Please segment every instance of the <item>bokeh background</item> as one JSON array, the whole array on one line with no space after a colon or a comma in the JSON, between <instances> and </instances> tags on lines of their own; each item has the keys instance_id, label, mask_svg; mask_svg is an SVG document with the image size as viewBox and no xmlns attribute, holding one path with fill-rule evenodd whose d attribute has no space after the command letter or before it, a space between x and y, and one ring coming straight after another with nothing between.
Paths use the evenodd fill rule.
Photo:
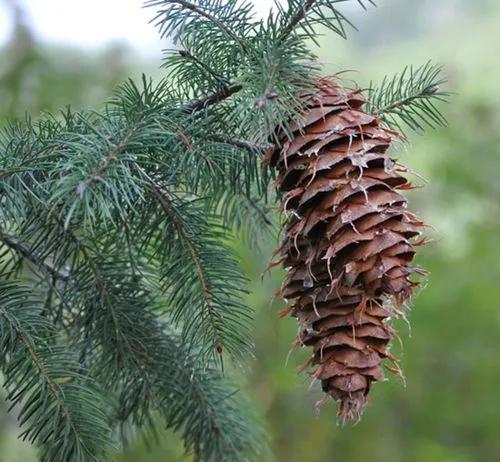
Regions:
<instances>
[{"instance_id":1,"label":"bokeh background","mask_svg":"<svg viewBox=\"0 0 500 462\"><path fill-rule=\"evenodd\" d=\"M283 462L467 462L500 460L500 201L500 3L496 0L381 0L367 12L353 8L350 13L360 32L352 32L347 42L329 34L322 37L319 53L328 72L350 69L349 77L363 86L402 69L404 65L432 61L442 63L449 81L447 89L455 93L450 104L442 107L450 126L411 137L411 145L398 149L397 156L429 181L425 188L412 193L411 206L436 228L430 231L433 241L419 256L419 263L430 270L429 284L417 295L410 314L411 326L399 322L402 346L396 342L394 349L401 358L406 378L406 386L397 377L374 387L372 401L362 421L355 426L337 427L333 404L323 407L318 416L313 405L321 396L319 388L294 370L304 357L304 352L294 353L285 361L297 328L293 319L280 320L276 314L283 306L270 295L281 285L279 270L260 278L276 240L262 236L260 253L241 242L235 243L250 281L249 303L256 309L255 356L240 373L241 381L266 419L274 461ZM112 3L41 0L0 0L0 126L10 118L39 117L46 111L56 111L69 104L73 107L98 107L121 81L144 72L160 78L159 59L161 49L167 47L148 34L140 0L113 2L121 13L114 18ZM140 441L115 457L120 462L152 462L185 460L176 437L168 433L161 437L160 446L150 450ZM17 439L16 420L0 407L0 462L29 462L36 459L33 449ZM95 20L81 25L82 19L69 5L83 9ZM67 21L75 21L74 32L85 38L75 41ZM259 9L265 14L271 0L259 0ZM46 30L48 16L56 33Z\"/></svg>"}]
</instances>

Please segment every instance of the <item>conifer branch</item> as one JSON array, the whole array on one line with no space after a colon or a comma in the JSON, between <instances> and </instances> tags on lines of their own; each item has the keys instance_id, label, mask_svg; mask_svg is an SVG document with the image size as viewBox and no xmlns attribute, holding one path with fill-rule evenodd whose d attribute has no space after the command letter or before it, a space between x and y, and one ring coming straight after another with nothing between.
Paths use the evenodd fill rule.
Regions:
<instances>
[{"instance_id":1,"label":"conifer branch","mask_svg":"<svg viewBox=\"0 0 500 462\"><path fill-rule=\"evenodd\" d=\"M239 139L235 139L223 134L214 134L210 135L207 135L207 139L213 141L222 143L230 145L247 150L248 151L253 154L261 155L268 150L273 148L273 145L269 144L265 145L259 145L253 142Z\"/></svg>"},{"instance_id":2,"label":"conifer branch","mask_svg":"<svg viewBox=\"0 0 500 462\"><path fill-rule=\"evenodd\" d=\"M218 354L222 354L224 344L218 332L219 328L217 318L215 314L215 308L213 304L213 299L201 260L198 251L188 235L181 221L174 210L170 201L166 195L155 185L152 185L153 196L158 200L162 209L166 215L172 222L179 236L189 250L196 274L200 282L203 297L207 311L210 324L215 336L215 347Z\"/></svg>"},{"instance_id":3,"label":"conifer branch","mask_svg":"<svg viewBox=\"0 0 500 462\"><path fill-rule=\"evenodd\" d=\"M146 6L155 7L153 6L172 5L178 5L182 8L192 12L201 17L206 19L214 24L236 43L237 43L245 53L249 52L246 46L241 40L226 24L208 11L200 6L186 0L150 0L146 2Z\"/></svg>"},{"instance_id":4,"label":"conifer branch","mask_svg":"<svg viewBox=\"0 0 500 462\"><path fill-rule=\"evenodd\" d=\"M258 460L262 457L264 434L255 428L255 417L243 405L243 414L241 396L237 389L223 382L217 371L197 361L191 349L186 347L185 343L175 335L167 331L164 336L164 341L159 345L161 353L168 357L170 361L162 362L157 369L156 386L155 390L162 398L164 404L162 414L168 426L181 433L187 450L194 453L195 460L222 461ZM168 387L170 394L165 394ZM194 414L197 418L190 418Z\"/></svg>"},{"instance_id":5,"label":"conifer branch","mask_svg":"<svg viewBox=\"0 0 500 462\"><path fill-rule=\"evenodd\" d=\"M15 405L20 405L19 421L24 430L21 437L32 442L38 441L42 447L41 460L68 460L81 462L89 460L98 460L110 446L110 432L107 422L106 407L99 393L92 385L92 380L78 371L77 364L67 347L55 343L53 327L41 314L42 301L32 288L19 281L0 281L0 346L1 350L0 361L5 377L5 386L8 391L7 398Z\"/></svg>"},{"instance_id":6,"label":"conifer branch","mask_svg":"<svg viewBox=\"0 0 500 462\"><path fill-rule=\"evenodd\" d=\"M426 125L432 128L446 125L446 120L436 105L437 102L446 102L451 93L441 90L442 85L448 81L441 75L442 67L429 62L416 68L407 65L401 72L391 77L386 76L378 87L372 87L369 91L369 111L380 117L390 126L402 131L401 121L412 130L422 131Z\"/></svg>"},{"instance_id":7,"label":"conifer branch","mask_svg":"<svg viewBox=\"0 0 500 462\"><path fill-rule=\"evenodd\" d=\"M186 49L182 50L178 50L179 55L184 59L189 60L193 62L200 68L204 70L217 80L219 82L225 86L227 86L227 81L214 70L206 63L204 62L190 51Z\"/></svg>"},{"instance_id":8,"label":"conifer branch","mask_svg":"<svg viewBox=\"0 0 500 462\"><path fill-rule=\"evenodd\" d=\"M242 90L242 85L238 84L233 84L226 86L220 90L190 101L182 106L182 110L186 113L191 114L197 111L206 109L210 106L217 103L221 102Z\"/></svg>"},{"instance_id":9,"label":"conifer branch","mask_svg":"<svg viewBox=\"0 0 500 462\"><path fill-rule=\"evenodd\" d=\"M32 346L31 342L18 330L16 330L16 335L19 340L24 346L28 352L30 358L38 373L49 390L53 397L58 403L62 410L61 418L66 418L68 415L68 410L65 404L61 399L60 394L60 390L56 382L52 380L46 370L42 360Z\"/></svg>"},{"instance_id":10,"label":"conifer branch","mask_svg":"<svg viewBox=\"0 0 500 462\"><path fill-rule=\"evenodd\" d=\"M89 177L79 184L75 191L78 196L82 196L86 189L96 182L102 180L102 174L115 159L123 152L132 136L138 131L139 127L136 125L130 130L124 136L110 151L107 155L102 158L96 168L92 172Z\"/></svg>"},{"instance_id":11,"label":"conifer branch","mask_svg":"<svg viewBox=\"0 0 500 462\"><path fill-rule=\"evenodd\" d=\"M345 39L346 37L345 23L355 29L355 26L339 10L335 5L339 3L343 3L347 0L288 0L288 10L282 12L284 25L280 35L280 42L285 39L299 27L301 27L307 36L315 41L316 32L314 27L320 25L324 26L338 34ZM366 9L365 0L356 0L363 9ZM370 3L375 6L374 0L366 0Z\"/></svg>"},{"instance_id":12,"label":"conifer branch","mask_svg":"<svg viewBox=\"0 0 500 462\"><path fill-rule=\"evenodd\" d=\"M41 268L55 278L61 280L68 280L68 275L63 273L44 260L39 258L30 248L21 242L17 241L14 237L0 231L0 242L14 251L16 254L30 262L37 267Z\"/></svg>"},{"instance_id":13,"label":"conifer branch","mask_svg":"<svg viewBox=\"0 0 500 462\"><path fill-rule=\"evenodd\" d=\"M58 150L62 148L62 146L53 146L43 149L37 154L35 156L28 159L21 160L19 163L7 168L2 168L0 171L0 179L17 173L28 172L32 169L33 165L33 161L41 162L53 160L56 155Z\"/></svg>"},{"instance_id":14,"label":"conifer branch","mask_svg":"<svg viewBox=\"0 0 500 462\"><path fill-rule=\"evenodd\" d=\"M221 241L224 232L217 223L217 219L206 212L206 208L200 200L187 202L167 191L154 181L150 185L153 196L158 204L162 218L160 231L161 247L162 254L161 263L162 271L161 280L169 305L173 308L172 318L175 324L183 324L183 335L191 346L210 361L214 360L222 365L222 354L224 350L234 358L239 359L249 350L251 343L247 336L247 321L252 310L242 302L241 296L246 292L242 286L245 280L230 251ZM147 236L147 241L151 240L153 236Z\"/></svg>"},{"instance_id":15,"label":"conifer branch","mask_svg":"<svg viewBox=\"0 0 500 462\"><path fill-rule=\"evenodd\" d=\"M282 37L288 36L307 15L313 6L318 0L302 0L301 5L297 9L294 14L293 14L284 28L282 32Z\"/></svg>"}]
</instances>

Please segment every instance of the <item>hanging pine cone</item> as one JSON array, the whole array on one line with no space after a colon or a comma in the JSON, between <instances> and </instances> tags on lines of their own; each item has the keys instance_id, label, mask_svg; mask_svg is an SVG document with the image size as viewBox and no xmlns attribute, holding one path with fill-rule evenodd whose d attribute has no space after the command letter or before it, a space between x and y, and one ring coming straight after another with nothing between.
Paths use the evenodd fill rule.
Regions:
<instances>
[{"instance_id":1,"label":"hanging pine cone","mask_svg":"<svg viewBox=\"0 0 500 462\"><path fill-rule=\"evenodd\" d=\"M390 341L396 332L386 323L390 318L401 315L400 307L410 298L413 289L418 283L409 279L412 274L426 272L411 266L416 246L424 243L424 239L416 240L425 225L406 209L407 201L396 191L413 188L401 174L405 170L385 153L398 134L382 126L378 118L363 111L366 101L359 91L346 91L334 77L317 82L315 93L302 95L307 110L298 121L292 121L290 129L294 137L282 137L281 148L269 153L265 162L278 170L277 187L282 194L282 209L288 217L284 227L284 239L278 253L282 257L275 263L282 263L288 273L280 293L287 300L294 300L286 311L299 320L300 332L296 345L311 346L314 354L304 367L311 364L318 366L310 375L321 380L323 390L340 403L338 414L340 421L359 418L366 403L371 384L384 378L383 363L386 358L394 364L385 366L394 372L400 371L396 360L388 351Z\"/></svg>"}]
</instances>

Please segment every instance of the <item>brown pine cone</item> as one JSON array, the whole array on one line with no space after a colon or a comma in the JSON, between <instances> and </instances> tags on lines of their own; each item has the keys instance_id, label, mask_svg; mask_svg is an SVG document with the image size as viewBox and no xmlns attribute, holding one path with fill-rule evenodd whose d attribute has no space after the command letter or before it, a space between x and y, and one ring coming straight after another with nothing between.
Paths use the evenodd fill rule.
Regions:
<instances>
[{"instance_id":1,"label":"brown pine cone","mask_svg":"<svg viewBox=\"0 0 500 462\"><path fill-rule=\"evenodd\" d=\"M407 201L398 191L413 187L400 173L407 171L385 153L398 134L384 127L378 118L363 111L366 102L360 91L346 91L334 77L317 81L316 92L302 95L306 110L302 117L291 123L290 131L293 137L282 135L281 148L267 154L265 162L278 171L276 185L282 196L282 209L288 217L284 225L284 239L277 253L282 257L277 261L289 271L280 292L285 299L295 301L286 311L299 320L301 328L297 345L312 346L314 355L306 364L318 366L310 375L321 380L323 390L340 403L338 414L340 422L359 418L365 405L372 382L384 380L383 360L392 361L394 367L386 366L390 371L400 371L397 362L388 351L390 341L396 332L388 325L388 319L402 314L399 308L411 297L413 289L418 283L409 279L413 273L426 274L423 270L411 266L416 246L424 243L425 239L416 240L425 224L407 210Z\"/></svg>"}]
</instances>

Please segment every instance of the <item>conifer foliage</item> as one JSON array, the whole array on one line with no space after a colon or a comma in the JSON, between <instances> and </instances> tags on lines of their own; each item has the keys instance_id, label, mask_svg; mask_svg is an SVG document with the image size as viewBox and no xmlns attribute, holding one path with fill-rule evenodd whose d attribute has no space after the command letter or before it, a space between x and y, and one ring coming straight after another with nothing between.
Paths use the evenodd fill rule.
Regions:
<instances>
[{"instance_id":1,"label":"conifer foliage","mask_svg":"<svg viewBox=\"0 0 500 462\"><path fill-rule=\"evenodd\" d=\"M131 436L168 427L179 433L187 450L199 461L257 461L265 450L265 436L254 414L232 384L224 362L239 365L251 350L251 308L244 303L245 281L228 241L239 231L253 242L273 224L271 179L276 176L286 221L282 250L289 272L282 295L297 299L291 310L304 327L299 343L314 346L314 361L325 391L340 402L340 418L358 417L371 383L382 378L381 366L392 331L386 321L411 294L414 249L410 241L424 225L403 207L407 204L397 190L409 187L399 168L385 152L397 135L386 124L403 122L411 128L443 121L434 103L446 96L438 87L442 80L431 64L390 78L372 92L369 106L357 90L345 90L338 79L321 80L321 68L311 47L324 27L345 38L349 21L338 8L344 0L289 0L277 3L268 18L258 19L250 2L231 0L150 0L145 4L156 11L153 21L175 45L164 57L165 79L154 85L149 78L124 83L99 111L65 112L13 123L0 135L0 362L9 400L18 418L23 437L39 446L41 461L102 461ZM275 169L262 168L263 154Z\"/></svg>"}]
</instances>

